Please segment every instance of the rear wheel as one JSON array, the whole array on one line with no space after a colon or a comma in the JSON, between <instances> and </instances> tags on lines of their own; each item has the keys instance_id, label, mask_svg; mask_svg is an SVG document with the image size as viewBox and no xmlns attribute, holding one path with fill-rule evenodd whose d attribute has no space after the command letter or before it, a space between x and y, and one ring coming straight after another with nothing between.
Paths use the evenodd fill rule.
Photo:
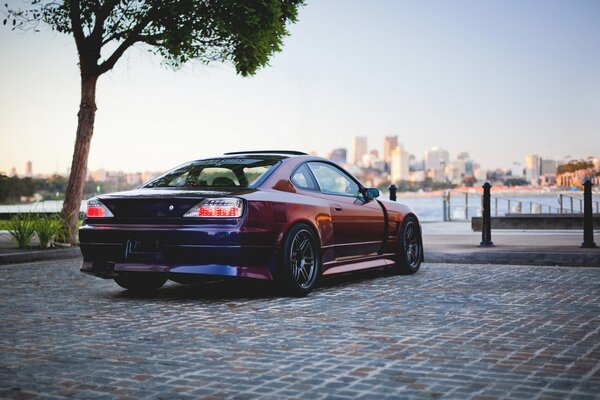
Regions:
<instances>
[{"instance_id":1,"label":"rear wheel","mask_svg":"<svg viewBox=\"0 0 600 400\"><path fill-rule=\"evenodd\" d=\"M130 274L124 275L114 278L115 282L120 286L124 288L132 291L141 292L147 292L156 290L163 286L166 282L167 278L161 275L147 274L140 273L136 274Z\"/></svg>"},{"instance_id":2,"label":"rear wheel","mask_svg":"<svg viewBox=\"0 0 600 400\"><path fill-rule=\"evenodd\" d=\"M308 225L304 224L297 224L288 232L282 248L282 255L280 263L280 280L287 294L298 296L305 296L313 289L320 271L320 250L317 239Z\"/></svg>"},{"instance_id":3,"label":"rear wheel","mask_svg":"<svg viewBox=\"0 0 600 400\"><path fill-rule=\"evenodd\" d=\"M414 274L420 267L423 256L423 250L420 226L417 219L413 216L409 216L404 219L401 227L399 237L399 247L397 251L397 265L396 267L399 273L404 274Z\"/></svg>"}]
</instances>

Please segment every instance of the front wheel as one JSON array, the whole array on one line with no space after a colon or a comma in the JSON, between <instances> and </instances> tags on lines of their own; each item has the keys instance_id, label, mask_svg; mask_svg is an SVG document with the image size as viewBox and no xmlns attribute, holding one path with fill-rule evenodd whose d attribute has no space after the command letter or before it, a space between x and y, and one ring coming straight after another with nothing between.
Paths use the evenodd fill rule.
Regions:
<instances>
[{"instance_id":1,"label":"front wheel","mask_svg":"<svg viewBox=\"0 0 600 400\"><path fill-rule=\"evenodd\" d=\"M397 251L397 265L396 267L399 273L404 274L413 274L417 272L420 267L423 257L423 247L420 227L417 219L413 216L409 216L404 219L401 227L399 237L399 247Z\"/></svg>"},{"instance_id":2,"label":"front wheel","mask_svg":"<svg viewBox=\"0 0 600 400\"><path fill-rule=\"evenodd\" d=\"M142 273L135 274L122 275L114 278L115 282L120 286L126 289L137 292L148 292L156 290L163 286L167 280L167 278L161 275L146 274Z\"/></svg>"},{"instance_id":3,"label":"front wheel","mask_svg":"<svg viewBox=\"0 0 600 400\"><path fill-rule=\"evenodd\" d=\"M280 281L284 286L286 293L295 296L305 296L313 289L320 271L320 249L318 241L309 226L305 224L296 224L288 233L282 247L282 253L280 263Z\"/></svg>"}]
</instances>

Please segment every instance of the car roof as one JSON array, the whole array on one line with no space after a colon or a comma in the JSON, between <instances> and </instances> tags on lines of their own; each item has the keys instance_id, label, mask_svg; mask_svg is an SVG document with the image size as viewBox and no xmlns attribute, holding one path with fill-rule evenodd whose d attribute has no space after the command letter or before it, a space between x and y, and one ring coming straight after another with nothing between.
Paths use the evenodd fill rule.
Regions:
<instances>
[{"instance_id":1,"label":"car roof","mask_svg":"<svg viewBox=\"0 0 600 400\"><path fill-rule=\"evenodd\" d=\"M227 152L223 154L226 155L276 155L297 156L305 156L309 154L302 152L298 151L282 150L253 150L251 151L245 151Z\"/></svg>"}]
</instances>

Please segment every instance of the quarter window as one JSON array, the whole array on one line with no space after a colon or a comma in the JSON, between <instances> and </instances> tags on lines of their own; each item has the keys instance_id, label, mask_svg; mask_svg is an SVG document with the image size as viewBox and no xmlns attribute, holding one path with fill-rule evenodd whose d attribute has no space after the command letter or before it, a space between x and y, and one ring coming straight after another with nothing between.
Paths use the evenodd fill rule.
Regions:
<instances>
[{"instance_id":1,"label":"quarter window","mask_svg":"<svg viewBox=\"0 0 600 400\"><path fill-rule=\"evenodd\" d=\"M316 162L307 163L323 193L357 197L359 193L359 187L357 183L348 176L335 167L328 164Z\"/></svg>"},{"instance_id":2,"label":"quarter window","mask_svg":"<svg viewBox=\"0 0 600 400\"><path fill-rule=\"evenodd\" d=\"M319 190L314 185L313 180L310 175L310 171L308 171L306 164L301 165L294 173L291 178L291 181L298 187L302 189L313 190Z\"/></svg>"}]
</instances>

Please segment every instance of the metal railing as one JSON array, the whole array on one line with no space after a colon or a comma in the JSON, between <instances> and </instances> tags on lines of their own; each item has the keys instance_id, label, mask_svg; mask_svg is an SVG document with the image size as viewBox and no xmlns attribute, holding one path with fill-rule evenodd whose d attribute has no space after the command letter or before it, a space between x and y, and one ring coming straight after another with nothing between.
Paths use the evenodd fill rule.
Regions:
<instances>
[{"instance_id":1,"label":"metal railing","mask_svg":"<svg viewBox=\"0 0 600 400\"><path fill-rule=\"evenodd\" d=\"M584 198L578 196L559 194L558 198L559 206L559 213L584 213ZM596 201L592 200L591 203L593 212L600 213L600 201ZM576 205L580 206L577 209Z\"/></svg>"},{"instance_id":2,"label":"metal railing","mask_svg":"<svg viewBox=\"0 0 600 400\"><path fill-rule=\"evenodd\" d=\"M551 205L532 200L517 199L499 196L493 196L491 199L491 214L496 217L508 214L521 214L525 213L534 214L582 214L584 209L584 204L583 197L565 194L559 194L557 198L558 205ZM469 220L471 216L482 216L482 197L479 193L459 192L451 192L449 191L442 194L443 204L443 221L462 220ZM600 213L600 201L592 201L592 208L594 213Z\"/></svg>"}]
</instances>

